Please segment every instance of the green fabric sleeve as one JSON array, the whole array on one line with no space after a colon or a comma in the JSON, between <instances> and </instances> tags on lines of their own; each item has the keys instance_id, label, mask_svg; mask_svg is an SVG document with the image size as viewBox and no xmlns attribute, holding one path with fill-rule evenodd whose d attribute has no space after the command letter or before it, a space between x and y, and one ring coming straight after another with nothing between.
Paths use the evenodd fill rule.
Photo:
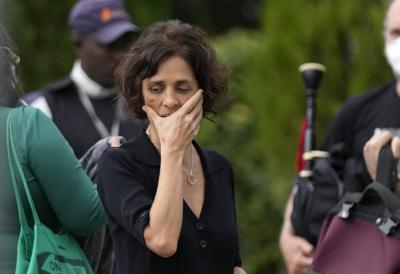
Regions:
<instances>
[{"instance_id":1,"label":"green fabric sleeve","mask_svg":"<svg viewBox=\"0 0 400 274\"><path fill-rule=\"evenodd\" d=\"M23 115L25 121L21 121L20 126L25 125L27 134L26 139L26 160L29 164L34 176L40 185L51 207L65 228L77 235L87 235L91 234L102 227L106 222L106 217L105 212L98 196L97 190L86 174L76 158L71 148L52 121L45 115L41 111L30 108L24 108L22 112L28 112L27 115Z\"/></svg>"}]
</instances>

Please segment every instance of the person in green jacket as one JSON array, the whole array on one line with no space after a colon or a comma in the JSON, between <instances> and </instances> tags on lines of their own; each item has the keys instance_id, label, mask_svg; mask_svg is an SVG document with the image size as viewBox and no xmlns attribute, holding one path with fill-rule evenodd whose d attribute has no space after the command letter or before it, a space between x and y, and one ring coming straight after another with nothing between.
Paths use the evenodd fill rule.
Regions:
<instances>
[{"instance_id":1,"label":"person in green jacket","mask_svg":"<svg viewBox=\"0 0 400 274\"><path fill-rule=\"evenodd\" d=\"M55 231L63 227L77 236L85 236L93 233L104 226L107 220L103 207L99 199L96 187L92 183L84 171L67 142L50 119L39 110L25 106L15 107L18 99L17 93L18 87L17 74L18 58L13 52L10 40L4 28L0 25L0 274L15 273L15 267L19 229L18 213L10 173L7 153L6 138L6 122L8 114L14 109L12 126L18 159L22 165L24 173L40 219L45 225ZM23 200L28 219L31 220L29 205Z\"/></svg>"}]
</instances>

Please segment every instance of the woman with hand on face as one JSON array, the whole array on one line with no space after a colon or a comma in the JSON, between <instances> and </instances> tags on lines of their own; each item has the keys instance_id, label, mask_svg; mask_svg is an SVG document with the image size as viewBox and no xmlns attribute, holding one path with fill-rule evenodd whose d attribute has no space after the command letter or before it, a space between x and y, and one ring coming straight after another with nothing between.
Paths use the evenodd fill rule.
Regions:
<instances>
[{"instance_id":1,"label":"woman with hand on face","mask_svg":"<svg viewBox=\"0 0 400 274\"><path fill-rule=\"evenodd\" d=\"M232 170L228 159L215 152L202 149L194 140L199 131L201 119L215 113L218 105L227 92L227 70L217 60L213 49L207 40L204 32L198 28L176 20L153 24L144 31L137 42L133 45L117 69L116 76L121 94L127 101L130 109L137 117L149 119L148 125L141 133L118 148L108 149L99 161L99 193L110 219L110 229L115 247L116 272L120 274L136 273L145 274L192 274L196 273L219 274L246 273L241 267L236 219Z\"/></svg>"}]
</instances>

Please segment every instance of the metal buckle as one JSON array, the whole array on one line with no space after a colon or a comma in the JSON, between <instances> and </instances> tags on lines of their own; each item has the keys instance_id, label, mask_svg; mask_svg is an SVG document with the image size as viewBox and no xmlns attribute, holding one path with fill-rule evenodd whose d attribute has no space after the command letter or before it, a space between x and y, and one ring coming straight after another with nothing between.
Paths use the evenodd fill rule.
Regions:
<instances>
[{"instance_id":1,"label":"metal buckle","mask_svg":"<svg viewBox=\"0 0 400 274\"><path fill-rule=\"evenodd\" d=\"M400 222L392 217L388 217L388 218L383 219L379 226L378 226L381 231L386 235L390 235L394 233L395 232L395 228L399 225Z\"/></svg>"},{"instance_id":2,"label":"metal buckle","mask_svg":"<svg viewBox=\"0 0 400 274\"><path fill-rule=\"evenodd\" d=\"M341 209L339 213L338 214L339 217L343 219L347 219L350 215L351 208L354 206L354 203L349 202L345 202L343 203L342 204Z\"/></svg>"}]
</instances>

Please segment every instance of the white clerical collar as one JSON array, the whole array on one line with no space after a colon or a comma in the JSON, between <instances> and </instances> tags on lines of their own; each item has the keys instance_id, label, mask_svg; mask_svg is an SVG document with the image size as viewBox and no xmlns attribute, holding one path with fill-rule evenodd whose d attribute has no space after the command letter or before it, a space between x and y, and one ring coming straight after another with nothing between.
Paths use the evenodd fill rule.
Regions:
<instances>
[{"instance_id":1,"label":"white clerical collar","mask_svg":"<svg viewBox=\"0 0 400 274\"><path fill-rule=\"evenodd\" d=\"M80 91L86 94L91 98L105 98L116 95L116 91L115 87L110 88L106 88L100 85L94 81L86 74L82 68L80 59L74 62L73 68L70 74L70 76L73 81L77 86Z\"/></svg>"}]
</instances>

